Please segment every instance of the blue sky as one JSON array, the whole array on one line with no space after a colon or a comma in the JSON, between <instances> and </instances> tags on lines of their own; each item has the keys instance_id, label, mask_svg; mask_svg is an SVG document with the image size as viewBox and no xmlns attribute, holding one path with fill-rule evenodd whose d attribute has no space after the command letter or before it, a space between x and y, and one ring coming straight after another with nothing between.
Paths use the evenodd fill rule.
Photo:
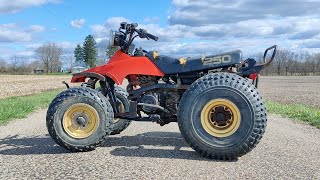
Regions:
<instances>
[{"instance_id":1,"label":"blue sky","mask_svg":"<svg viewBox=\"0 0 320 180\"><path fill-rule=\"evenodd\" d=\"M45 27L48 30L39 35L39 40L48 41L78 41L82 38L91 33L90 25L97 24L102 24L107 19L111 17L126 17L135 22L144 22L150 18L157 17L155 23L164 26L167 20L167 14L170 4L170 0L157 1L151 4L150 2L145 0L125 1L125 4L119 4L118 1L103 1L75 0L65 0L60 2L44 4L43 6L37 6L22 10L16 13L11 13L0 15L0 23L3 24L16 23L23 28L32 25L40 25ZM75 28L70 25L70 22L79 19L85 19L85 24L80 28Z\"/></svg>"},{"instance_id":2,"label":"blue sky","mask_svg":"<svg viewBox=\"0 0 320 180\"><path fill-rule=\"evenodd\" d=\"M195 1L187 0L160 0L156 1L138 0L132 1L126 0L120 1L90 0L0 0L0 59L10 60L13 55L23 56L31 60L35 60L34 50L45 42L54 42L63 47L65 56L72 56L73 49L78 43L82 44L83 40L89 34L93 34L101 48L108 39L110 29L115 29L121 21L137 22L150 33L157 35L161 39L157 42L139 40L135 43L147 49L157 49L160 53L175 56L194 56L238 49L242 49L245 54L252 54L260 52L265 48L274 44L295 51L305 50L312 52L318 52L320 47L320 2L309 0L289 0L267 1L245 0L199 0Z\"/></svg>"}]
</instances>

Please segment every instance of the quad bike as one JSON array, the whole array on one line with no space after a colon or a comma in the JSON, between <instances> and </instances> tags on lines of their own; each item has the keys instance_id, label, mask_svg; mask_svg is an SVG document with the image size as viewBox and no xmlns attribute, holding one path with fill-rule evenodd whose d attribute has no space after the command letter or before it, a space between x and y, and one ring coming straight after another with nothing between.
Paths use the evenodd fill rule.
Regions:
<instances>
[{"instance_id":1,"label":"quad bike","mask_svg":"<svg viewBox=\"0 0 320 180\"><path fill-rule=\"evenodd\" d=\"M158 122L161 126L173 122L177 122L182 135L188 144L196 151L205 157L216 159L234 159L251 151L258 143L265 131L267 119L266 108L261 96L256 89L259 73L273 61L277 47L273 46L267 49L264 54L264 62L258 65L254 59L241 60L241 50L192 59L182 58L177 59L159 55L156 51L146 51L141 48L134 49L133 40L137 37L151 39L157 41L158 37L150 34L145 30L137 28L137 24L120 23L119 31L112 31L110 37L111 45L121 47L108 62L109 63L73 75L71 82L75 83L82 82L81 87L69 88L59 94L51 103L47 112L46 122L49 133L54 140L61 146L74 152L92 151L104 141L108 135L117 134L127 128L131 121L143 121ZM123 82L126 78L128 83L126 90L119 87ZM271 56L267 62L267 57L271 52ZM100 88L95 87L99 84Z\"/></svg>"}]
</instances>

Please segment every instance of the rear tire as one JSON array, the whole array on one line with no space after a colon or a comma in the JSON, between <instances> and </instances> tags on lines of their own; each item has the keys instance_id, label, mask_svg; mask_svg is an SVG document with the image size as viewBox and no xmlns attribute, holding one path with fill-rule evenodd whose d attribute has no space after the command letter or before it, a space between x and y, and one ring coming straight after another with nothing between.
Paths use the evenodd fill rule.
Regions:
<instances>
[{"instance_id":1,"label":"rear tire","mask_svg":"<svg viewBox=\"0 0 320 180\"><path fill-rule=\"evenodd\" d=\"M196 151L205 157L222 160L228 160L235 159L251 151L258 143L265 131L267 119L266 109L263 101L253 84L249 81L235 74L223 73L217 73L204 76L195 81L184 94L179 104L178 121L180 130L187 143Z\"/></svg>"},{"instance_id":2,"label":"rear tire","mask_svg":"<svg viewBox=\"0 0 320 180\"><path fill-rule=\"evenodd\" d=\"M90 151L93 150L102 143L111 132L113 127L113 110L108 100L100 93L90 88L78 87L68 89L60 93L51 103L47 112L46 123L49 134L57 144L71 151L76 152Z\"/></svg>"}]
</instances>

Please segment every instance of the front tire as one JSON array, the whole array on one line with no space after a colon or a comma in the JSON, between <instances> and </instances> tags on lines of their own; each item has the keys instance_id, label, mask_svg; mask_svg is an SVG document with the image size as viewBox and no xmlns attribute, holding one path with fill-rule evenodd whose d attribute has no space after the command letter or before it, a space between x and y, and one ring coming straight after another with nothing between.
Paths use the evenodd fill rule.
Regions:
<instances>
[{"instance_id":1,"label":"front tire","mask_svg":"<svg viewBox=\"0 0 320 180\"><path fill-rule=\"evenodd\" d=\"M49 134L57 144L71 151L76 152L90 151L93 150L102 143L111 132L113 127L113 110L108 100L100 93L90 88L78 87L68 89L60 93L51 103L47 112L46 123Z\"/></svg>"},{"instance_id":2,"label":"front tire","mask_svg":"<svg viewBox=\"0 0 320 180\"><path fill-rule=\"evenodd\" d=\"M184 94L179 105L178 122L181 133L189 145L196 151L205 157L222 160L228 160L235 159L251 151L258 143L265 131L267 119L266 110L264 103L257 90L251 82L235 74L223 73L217 73L204 76L195 81Z\"/></svg>"}]
</instances>

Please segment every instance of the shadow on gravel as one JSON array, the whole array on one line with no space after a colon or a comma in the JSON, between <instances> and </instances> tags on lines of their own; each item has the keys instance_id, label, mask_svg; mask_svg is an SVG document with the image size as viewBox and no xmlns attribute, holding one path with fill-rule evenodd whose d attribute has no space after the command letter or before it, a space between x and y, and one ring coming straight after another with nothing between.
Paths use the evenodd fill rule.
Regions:
<instances>
[{"instance_id":1,"label":"shadow on gravel","mask_svg":"<svg viewBox=\"0 0 320 180\"><path fill-rule=\"evenodd\" d=\"M189 147L184 140L180 133L174 132L148 132L132 136L110 136L105 142L102 146L107 147L116 147L109 153L115 156L138 157L164 158L173 159L200 160L205 161L218 161L204 158L197 153ZM234 162L238 160L226 161L229 162ZM181 148L186 149L188 150L182 150ZM225 160L221 162L226 162Z\"/></svg>"},{"instance_id":2,"label":"shadow on gravel","mask_svg":"<svg viewBox=\"0 0 320 180\"><path fill-rule=\"evenodd\" d=\"M48 136L22 137L20 137L17 135L13 136L9 136L0 140L0 154L3 155L24 155L45 154L58 154L66 153L70 152L60 147Z\"/></svg>"}]
</instances>

